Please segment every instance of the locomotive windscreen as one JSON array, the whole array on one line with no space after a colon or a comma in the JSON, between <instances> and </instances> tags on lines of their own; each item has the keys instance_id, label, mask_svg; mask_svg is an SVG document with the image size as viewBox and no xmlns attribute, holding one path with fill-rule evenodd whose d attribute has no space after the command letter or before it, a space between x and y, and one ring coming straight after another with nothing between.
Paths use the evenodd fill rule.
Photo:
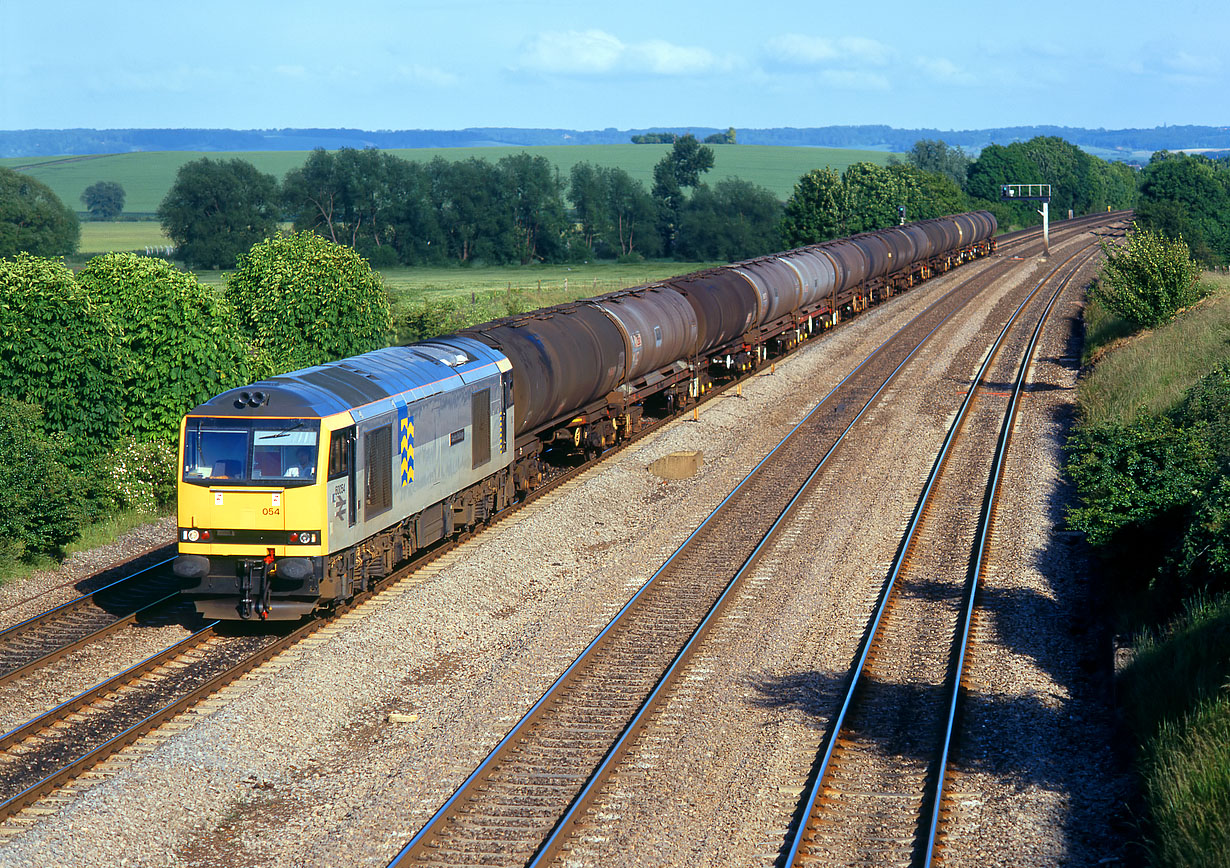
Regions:
<instances>
[{"instance_id":1,"label":"locomotive windscreen","mask_svg":"<svg viewBox=\"0 0 1230 868\"><path fill-rule=\"evenodd\" d=\"M310 484L315 481L319 432L319 419L268 419L196 418L187 419L182 459L182 477L185 482L202 485L216 484L261 486L273 484L287 486Z\"/></svg>"}]
</instances>

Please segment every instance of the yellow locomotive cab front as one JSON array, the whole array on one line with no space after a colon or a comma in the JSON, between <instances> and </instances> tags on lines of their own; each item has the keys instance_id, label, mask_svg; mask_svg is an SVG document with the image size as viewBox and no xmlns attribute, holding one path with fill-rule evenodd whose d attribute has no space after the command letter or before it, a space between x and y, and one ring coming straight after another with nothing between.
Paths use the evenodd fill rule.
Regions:
<instances>
[{"instance_id":1,"label":"yellow locomotive cab front","mask_svg":"<svg viewBox=\"0 0 1230 868\"><path fill-rule=\"evenodd\" d=\"M317 482L321 464L320 419L258 417L254 418L187 416L182 429L181 476L179 481L178 538L180 556L174 570L204 616L234 618L236 606L241 617L294 618L311 613L319 591L320 561L326 545L322 488Z\"/></svg>"}]
</instances>

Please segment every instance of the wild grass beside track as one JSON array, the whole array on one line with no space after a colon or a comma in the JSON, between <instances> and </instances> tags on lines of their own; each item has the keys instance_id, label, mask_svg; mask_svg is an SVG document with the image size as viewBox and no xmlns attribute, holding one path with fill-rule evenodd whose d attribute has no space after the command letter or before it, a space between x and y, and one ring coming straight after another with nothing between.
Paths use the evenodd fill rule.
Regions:
<instances>
[{"instance_id":1,"label":"wild grass beside track","mask_svg":"<svg viewBox=\"0 0 1230 868\"><path fill-rule=\"evenodd\" d=\"M1230 276L1207 272L1203 281L1212 288L1211 294L1194 308L1163 327L1133 335L1127 325L1093 301L1086 309L1086 359L1096 363L1082 384L1079 399L1083 421L1090 425L1108 422L1129 423L1142 414L1158 415L1176 406L1194 383L1230 357Z\"/></svg>"},{"instance_id":2,"label":"wild grass beside track","mask_svg":"<svg viewBox=\"0 0 1230 868\"><path fill-rule=\"evenodd\" d=\"M1230 593L1196 592L1172 618L1158 612L1157 601L1166 598L1166 587L1132 589L1132 582L1115 570L1126 568L1113 551L1106 552L1105 578L1123 628L1137 635L1130 664L1117 678L1119 698L1125 721L1136 745L1145 809L1142 832L1150 866L1230 866ZM1204 280L1213 288L1210 296L1163 327L1134 334L1095 303L1086 307L1086 358L1094 365L1079 387L1080 424L1090 430L1106 430L1165 414L1179 406L1188 390L1220 365L1230 363L1230 276L1206 274ZM1155 537L1147 541L1148 547L1164 552L1173 549L1176 540ZM1217 521L1212 517L1196 515L1194 521ZM1182 471L1168 466L1161 470L1172 475Z\"/></svg>"},{"instance_id":3,"label":"wild grass beside track","mask_svg":"<svg viewBox=\"0 0 1230 868\"><path fill-rule=\"evenodd\" d=\"M1230 595L1211 599L1201 596L1188 602L1184 612L1159 629L1147 632L1135 645L1133 662L1121 677L1126 717L1138 744L1142 746L1140 765L1146 802L1150 816L1150 850L1154 866L1224 866L1230 863L1230 630Z\"/></svg>"}]
</instances>

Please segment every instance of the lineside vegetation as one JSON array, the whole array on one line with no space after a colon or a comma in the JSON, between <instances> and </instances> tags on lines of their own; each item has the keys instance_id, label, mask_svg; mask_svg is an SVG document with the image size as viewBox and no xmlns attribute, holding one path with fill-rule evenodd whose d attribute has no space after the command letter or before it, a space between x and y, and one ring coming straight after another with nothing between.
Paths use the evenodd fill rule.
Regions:
<instances>
[{"instance_id":1,"label":"lineside vegetation","mask_svg":"<svg viewBox=\"0 0 1230 868\"><path fill-rule=\"evenodd\" d=\"M1081 502L1068 513L1071 525L1085 532L1096 549L1122 631L1134 636L1131 663L1118 676L1123 714L1137 747L1146 813L1143 836L1151 866L1210 866L1230 864L1230 278L1209 272L1193 283L1189 250L1182 242L1139 231L1124 250L1114 252L1086 311L1087 357L1095 364L1079 388L1080 417L1069 441L1068 471ZM1157 281L1168 274L1172 291L1158 291Z\"/></svg>"}]
</instances>

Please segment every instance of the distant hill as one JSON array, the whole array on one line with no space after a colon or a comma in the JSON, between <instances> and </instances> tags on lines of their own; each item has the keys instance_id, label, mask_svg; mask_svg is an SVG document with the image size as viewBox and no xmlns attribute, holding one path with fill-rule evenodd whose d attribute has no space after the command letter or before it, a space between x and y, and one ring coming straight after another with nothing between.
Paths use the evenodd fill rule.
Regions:
<instances>
[{"instance_id":1,"label":"distant hill","mask_svg":"<svg viewBox=\"0 0 1230 868\"><path fill-rule=\"evenodd\" d=\"M286 129L250 130L188 129L136 129L0 130L0 157L36 158L49 156L108 154L153 151L225 152L232 151L303 151L321 147L333 150L341 147L395 149L519 146L627 144L632 136L656 132L692 133L701 138L727 129L699 127L656 127L647 129L584 131L557 129L483 128L440 130L367 131L354 129ZM1157 150L1230 150L1230 127L1184 126L1113 130L1050 126L1028 126L974 130L899 129L883 125L795 128L737 129L739 144L869 149L898 152L907 150L919 139L940 139L975 153L990 143L1007 144L1041 135L1058 136L1102 157L1141 161Z\"/></svg>"}]
</instances>

